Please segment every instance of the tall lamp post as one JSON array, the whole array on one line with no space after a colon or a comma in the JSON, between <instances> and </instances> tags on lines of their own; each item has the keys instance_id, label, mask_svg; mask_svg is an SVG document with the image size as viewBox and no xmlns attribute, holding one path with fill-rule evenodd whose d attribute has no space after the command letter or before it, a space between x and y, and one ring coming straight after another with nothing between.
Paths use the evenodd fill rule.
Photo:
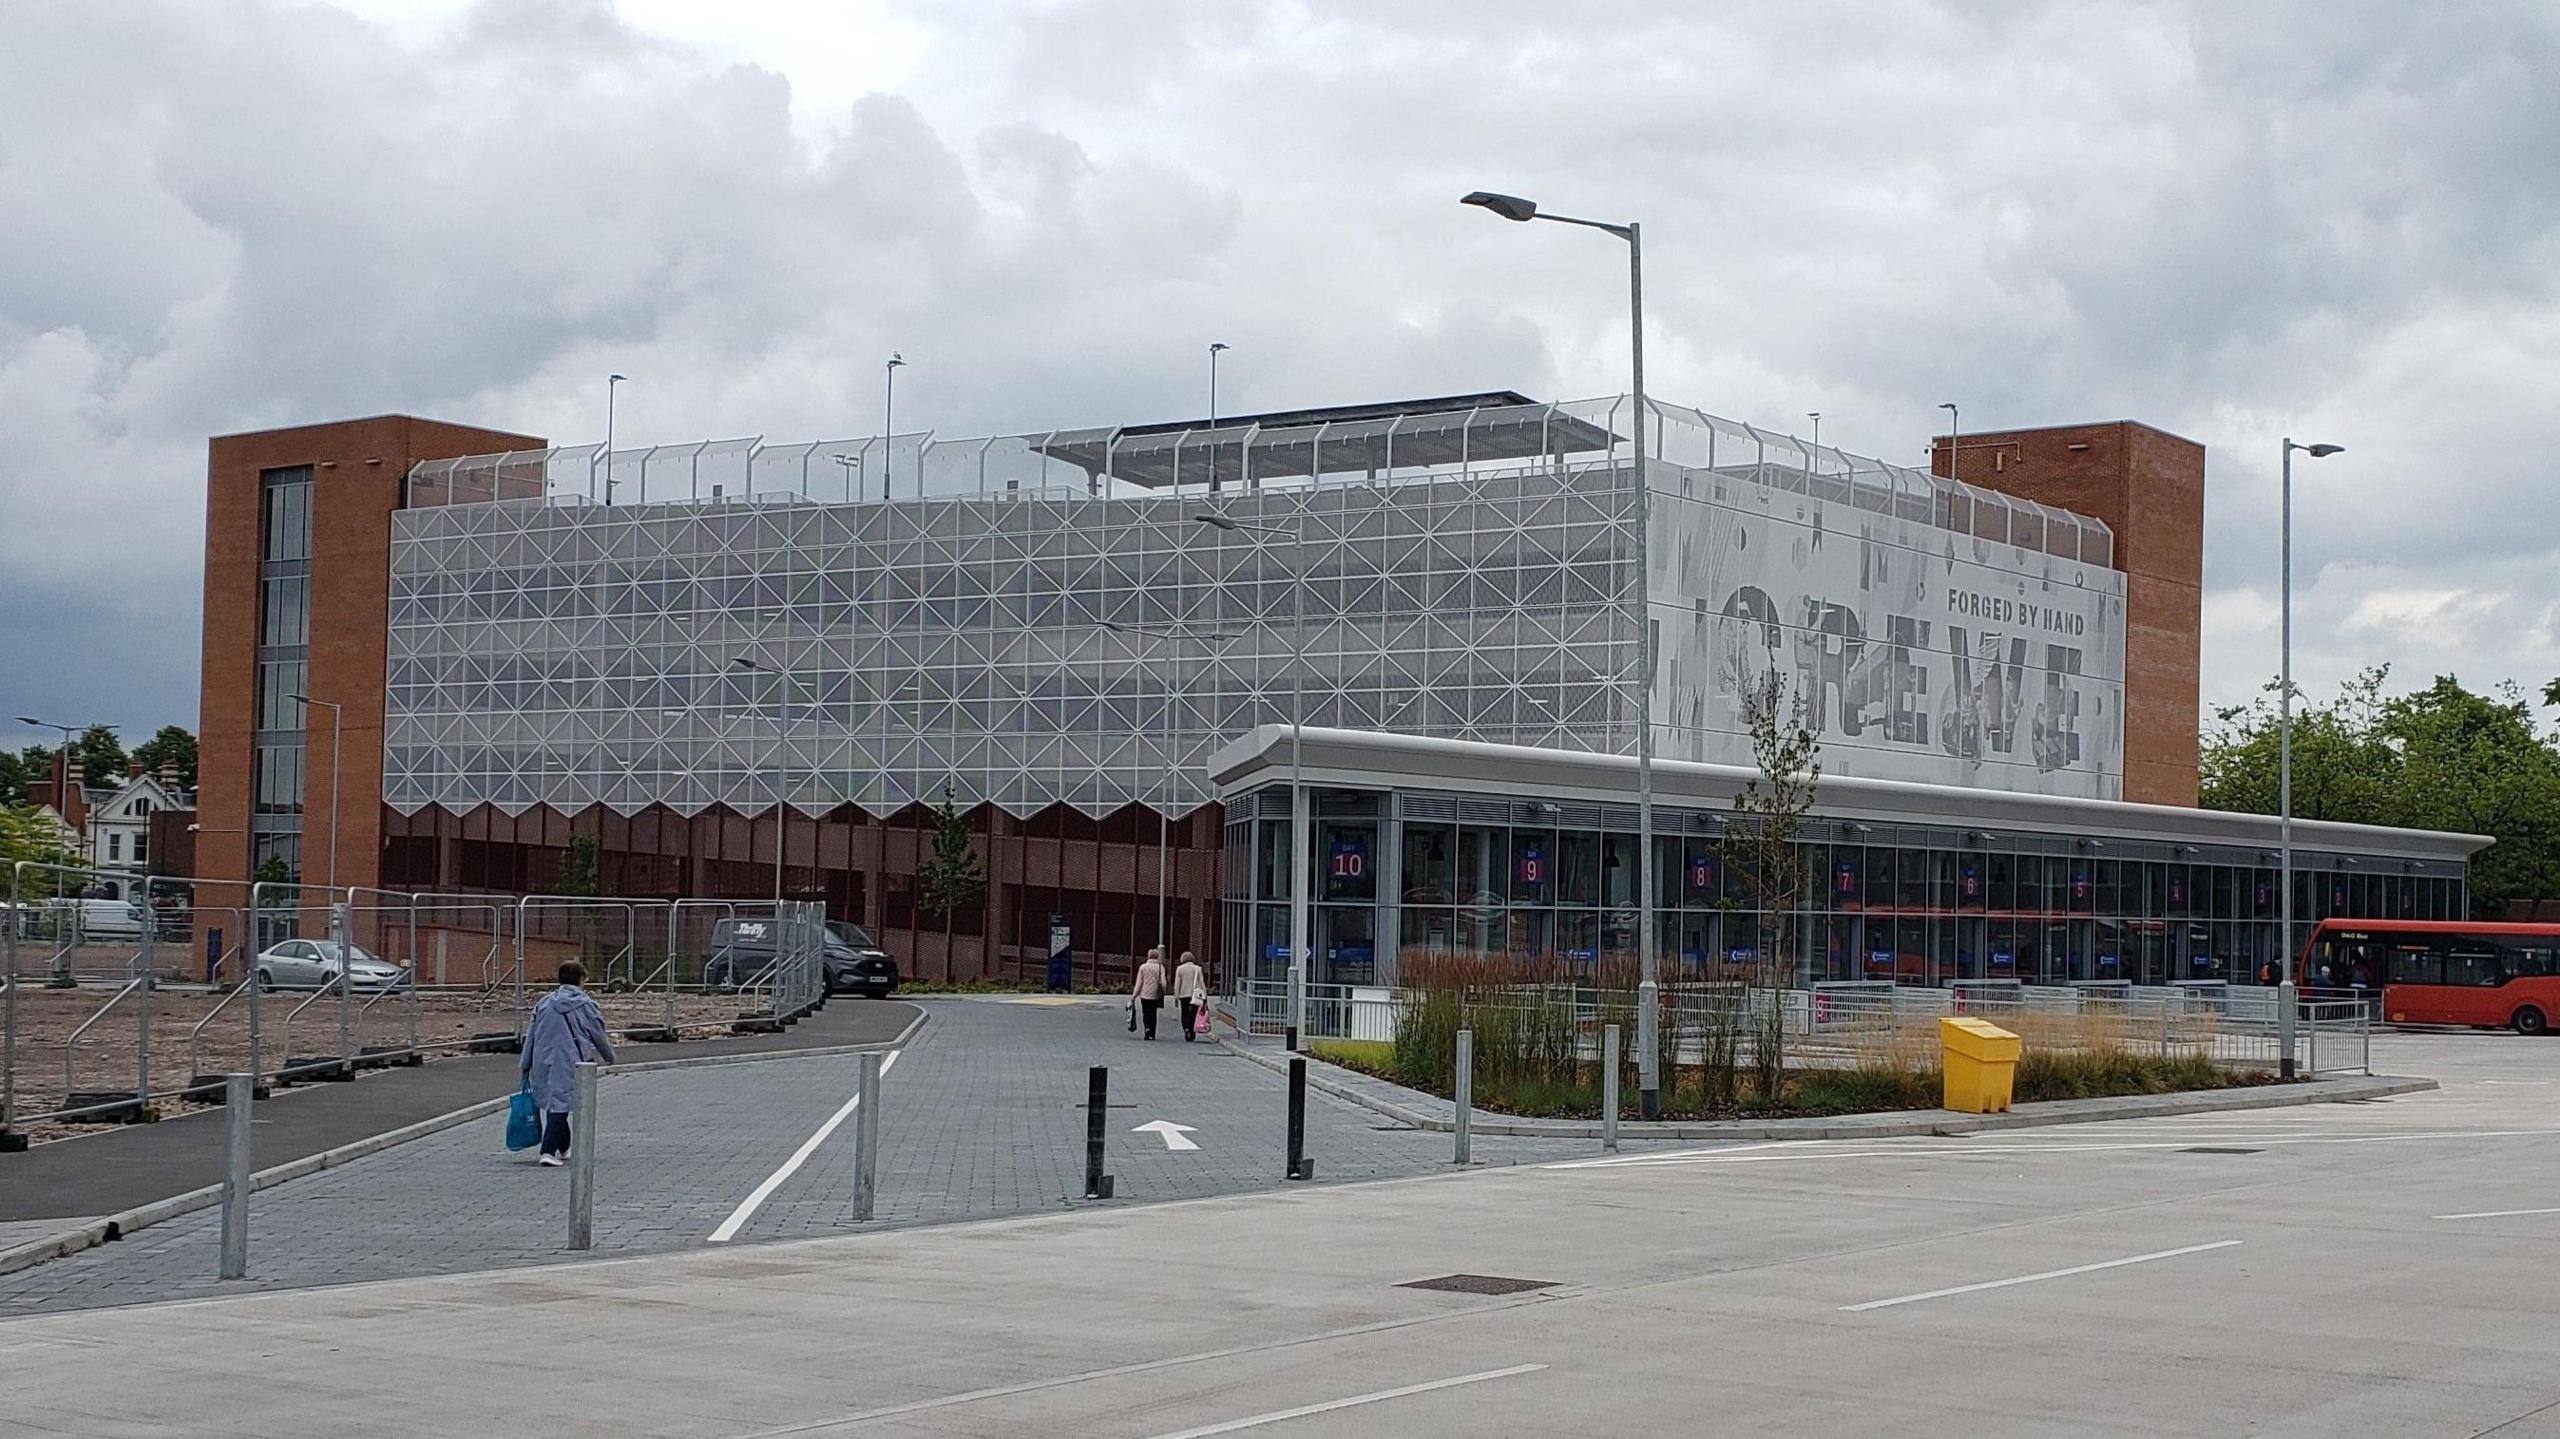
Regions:
<instances>
[{"instance_id":1,"label":"tall lamp post","mask_svg":"<svg viewBox=\"0 0 2560 1439\"><path fill-rule=\"evenodd\" d=\"M307 707L324 707L332 710L332 759L329 809L330 831L325 888L329 896L331 930L339 966L339 1052L347 1077L353 1074L351 995L352 986L351 937L345 930L335 882L339 831L341 827L340 790L343 709L340 703L316 700L305 694L294 694L289 697Z\"/></svg>"},{"instance_id":2,"label":"tall lamp post","mask_svg":"<svg viewBox=\"0 0 2560 1439\"><path fill-rule=\"evenodd\" d=\"M1281 535L1293 540L1292 568L1299 642L1295 645L1299 662L1292 667L1291 733L1292 853L1290 890L1289 1021L1287 1030L1290 1047L1295 1050L1304 1034L1307 978L1306 966L1311 944L1308 880L1313 865L1312 808L1303 773L1303 680L1306 661L1305 629L1307 618L1303 527L1243 522L1220 512L1195 513L1194 520L1224 532Z\"/></svg>"},{"instance_id":3,"label":"tall lamp post","mask_svg":"<svg viewBox=\"0 0 2560 1439\"><path fill-rule=\"evenodd\" d=\"M895 371L907 364L900 353L894 351L885 364L883 438L883 502L889 501L893 468L891 457L894 440L894 393Z\"/></svg>"},{"instance_id":4,"label":"tall lamp post","mask_svg":"<svg viewBox=\"0 0 2560 1439\"><path fill-rule=\"evenodd\" d=\"M830 456L844 474L845 496L848 504L857 498L857 483L863 464L861 456L838 453Z\"/></svg>"},{"instance_id":5,"label":"tall lamp post","mask_svg":"<svg viewBox=\"0 0 2560 1439\"><path fill-rule=\"evenodd\" d=\"M1541 212L1533 200L1480 190L1462 197L1462 204L1477 206L1514 223L1542 220L1601 230L1623 239L1629 246L1631 373L1635 417L1632 451L1636 513L1635 591L1639 689L1637 751L1639 831L1639 953L1638 1026L1640 1115L1649 1121L1661 1113L1657 934L1657 865L1653 851L1653 707L1655 668L1650 607L1650 498L1647 468L1647 432L1650 419L1644 384L1644 328L1642 314L1641 229L1639 222L1614 223Z\"/></svg>"},{"instance_id":6,"label":"tall lamp post","mask_svg":"<svg viewBox=\"0 0 2560 1439\"><path fill-rule=\"evenodd\" d=\"M1129 639L1186 639L1219 646L1242 637L1236 633L1220 631L1200 631L1183 624L1154 624L1102 621L1095 627ZM1169 875L1169 795L1167 804L1159 804L1158 878L1156 943L1170 950L1168 918ZM1170 737L1174 724L1174 710L1181 700L1179 684L1168 687L1165 708L1165 730Z\"/></svg>"},{"instance_id":7,"label":"tall lamp post","mask_svg":"<svg viewBox=\"0 0 2560 1439\"><path fill-rule=\"evenodd\" d=\"M2287 436L2282 442L2281 475L2280 727L2279 766L2280 876L2279 912L2282 965L2277 999L2280 1077L2293 1078L2296 1072L2296 996L2293 894L2291 775L2291 725L2292 457L2297 450L2319 459L2343 452L2343 446L2325 443L2301 444Z\"/></svg>"},{"instance_id":8,"label":"tall lamp post","mask_svg":"<svg viewBox=\"0 0 2560 1439\"><path fill-rule=\"evenodd\" d=\"M776 856L774 872L774 901L778 920L784 898L784 876L788 828L784 768L790 758L790 741L786 737L784 755L777 760L775 789L776 809ZM760 663L749 657L732 658L731 667L736 670L767 675L776 679L778 696L785 686L796 683L793 676ZM777 699L777 727L788 730L787 704ZM813 720L817 709L814 697L811 702Z\"/></svg>"},{"instance_id":9,"label":"tall lamp post","mask_svg":"<svg viewBox=\"0 0 2560 1439\"><path fill-rule=\"evenodd\" d=\"M1222 342L1212 342L1208 347L1209 376L1208 381L1208 423L1210 455L1207 491L1212 494L1218 493L1220 486L1217 464L1217 442L1215 436L1218 420L1218 356L1231 347Z\"/></svg>"},{"instance_id":10,"label":"tall lamp post","mask_svg":"<svg viewBox=\"0 0 2560 1439\"><path fill-rule=\"evenodd\" d=\"M612 504L614 480L611 467L614 453L616 387L627 380L626 376L615 373L608 376L608 408L607 437L603 459L603 501L608 506ZM591 482L590 497L594 496L595 488Z\"/></svg>"}]
</instances>

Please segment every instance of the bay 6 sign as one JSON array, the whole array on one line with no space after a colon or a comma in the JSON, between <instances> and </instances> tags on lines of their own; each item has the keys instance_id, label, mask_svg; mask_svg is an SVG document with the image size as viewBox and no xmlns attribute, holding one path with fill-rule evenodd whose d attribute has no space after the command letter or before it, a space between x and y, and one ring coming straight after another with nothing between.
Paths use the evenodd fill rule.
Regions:
<instances>
[{"instance_id":1,"label":"bay 6 sign","mask_svg":"<svg viewBox=\"0 0 2560 1439\"><path fill-rule=\"evenodd\" d=\"M1822 742L1824 773L2103 799L2122 798L2125 578L2108 567L1980 539L1931 525L1727 478L1718 503L1656 490L1653 507L1651 592L1661 667L1654 705L1660 754L1745 767L1753 763L1740 697L1747 679L1777 664Z\"/></svg>"}]
</instances>

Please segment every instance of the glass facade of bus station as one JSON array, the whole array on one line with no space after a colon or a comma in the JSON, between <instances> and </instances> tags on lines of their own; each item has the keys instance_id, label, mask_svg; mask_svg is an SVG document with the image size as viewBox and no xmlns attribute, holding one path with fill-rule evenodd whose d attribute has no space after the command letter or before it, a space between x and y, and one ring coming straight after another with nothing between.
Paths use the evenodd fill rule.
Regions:
<instances>
[{"instance_id":1,"label":"glass facade of bus station","mask_svg":"<svg viewBox=\"0 0 2560 1439\"><path fill-rule=\"evenodd\" d=\"M1940 827L1852 823L1818 816L1807 822L1800 851L1806 883L1795 908L1795 981L1889 979L1911 984L2012 978L2026 982L2252 980L2277 956L2279 855L2271 849ZM1315 797L1312 983L1393 984L1402 959L1430 953L1514 954L1588 965L1636 951L1638 826L1634 807L1319 788ZM1724 815L1657 807L1654 852L1664 973L1697 978L1758 971L1756 915L1737 911L1728 892ZM1250 957L1254 978L1285 976L1288 927L1289 789L1276 784L1231 799L1226 830L1226 955ZM2346 854L2297 845L2294 882L2297 936L2323 917L2449 919L2467 914L2462 861Z\"/></svg>"}]
</instances>

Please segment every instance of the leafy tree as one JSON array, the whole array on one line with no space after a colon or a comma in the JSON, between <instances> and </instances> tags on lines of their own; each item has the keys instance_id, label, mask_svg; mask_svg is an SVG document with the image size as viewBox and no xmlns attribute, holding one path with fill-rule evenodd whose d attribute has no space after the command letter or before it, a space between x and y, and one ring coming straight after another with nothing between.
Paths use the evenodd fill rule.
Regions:
<instances>
[{"instance_id":1,"label":"leafy tree","mask_svg":"<svg viewBox=\"0 0 2560 1439\"><path fill-rule=\"evenodd\" d=\"M24 805L28 802L27 777L20 755L0 749L0 807Z\"/></svg>"},{"instance_id":2,"label":"leafy tree","mask_svg":"<svg viewBox=\"0 0 2560 1439\"><path fill-rule=\"evenodd\" d=\"M76 860L63 846L56 823L28 805L0 806L0 898L5 898L8 870L21 861L52 865L69 865ZM20 898L52 896L56 877L37 870L28 874Z\"/></svg>"},{"instance_id":3,"label":"leafy tree","mask_svg":"<svg viewBox=\"0 0 2560 1439\"><path fill-rule=\"evenodd\" d=\"M553 891L561 896L591 897L597 894L597 868L598 846L595 838L585 835L572 835L559 863L553 883Z\"/></svg>"},{"instance_id":4,"label":"leafy tree","mask_svg":"<svg viewBox=\"0 0 2560 1439\"><path fill-rule=\"evenodd\" d=\"M195 736L181 726L167 725L160 728L152 738L133 749L132 759L144 765L147 771L156 775L164 764L174 762L179 772L179 783L191 789L197 784L198 743Z\"/></svg>"},{"instance_id":5,"label":"leafy tree","mask_svg":"<svg viewBox=\"0 0 2560 1439\"><path fill-rule=\"evenodd\" d=\"M2554 678L2545 688L2543 692L2543 704L2555 706L2560 706L2560 678Z\"/></svg>"},{"instance_id":6,"label":"leafy tree","mask_svg":"<svg viewBox=\"0 0 2560 1439\"><path fill-rule=\"evenodd\" d=\"M944 799L937 812L933 853L920 868L918 877L919 905L926 912L948 916L954 912L973 908L982 902L986 880L971 843L969 827L955 805L952 788L947 784Z\"/></svg>"},{"instance_id":7,"label":"leafy tree","mask_svg":"<svg viewBox=\"0 0 2560 1439\"><path fill-rule=\"evenodd\" d=\"M108 786L121 783L126 777L128 756L112 728L104 725L94 725L79 736L76 749L85 784L92 786Z\"/></svg>"},{"instance_id":8,"label":"leafy tree","mask_svg":"<svg viewBox=\"0 0 2560 1439\"><path fill-rule=\"evenodd\" d=\"M2540 731L2525 694L2511 684L2495 695L2474 694L2446 675L2414 694L2386 700L2379 694L2388 669L2376 666L2349 680L2332 706L2295 705L2293 748L2294 814L2303 818L2486 834L2497 842L2472 860L2468 886L2475 913L2488 918L2502 913L2509 899L2560 896L2560 748ZM2272 700L2222 710L2202 752L2201 801L2210 807L2269 814L2278 810L2278 714Z\"/></svg>"}]
</instances>

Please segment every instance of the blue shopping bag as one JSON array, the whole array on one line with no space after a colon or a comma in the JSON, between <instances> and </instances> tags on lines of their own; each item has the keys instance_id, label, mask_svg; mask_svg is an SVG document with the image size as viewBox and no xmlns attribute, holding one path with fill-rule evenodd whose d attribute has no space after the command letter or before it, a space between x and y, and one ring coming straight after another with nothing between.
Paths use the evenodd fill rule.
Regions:
<instances>
[{"instance_id":1,"label":"blue shopping bag","mask_svg":"<svg viewBox=\"0 0 2560 1439\"><path fill-rule=\"evenodd\" d=\"M531 1088L528 1082L511 1099L505 1141L507 1150L518 1151L532 1147L540 1142L542 1126Z\"/></svg>"}]
</instances>

